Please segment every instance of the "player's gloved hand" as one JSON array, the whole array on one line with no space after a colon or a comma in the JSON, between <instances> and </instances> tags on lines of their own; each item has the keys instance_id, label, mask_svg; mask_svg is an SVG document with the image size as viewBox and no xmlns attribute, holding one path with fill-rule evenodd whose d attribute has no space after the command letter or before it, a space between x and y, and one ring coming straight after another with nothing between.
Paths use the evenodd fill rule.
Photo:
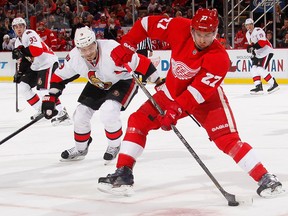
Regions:
<instances>
[{"instance_id":1,"label":"player's gloved hand","mask_svg":"<svg viewBox=\"0 0 288 216\"><path fill-rule=\"evenodd\" d=\"M21 51L24 47L25 46L20 46L12 50L12 59L16 59L17 60L23 57L23 52Z\"/></svg>"},{"instance_id":2,"label":"player's gloved hand","mask_svg":"<svg viewBox=\"0 0 288 216\"><path fill-rule=\"evenodd\" d=\"M19 71L15 73L13 77L13 82L16 83L20 83L21 79L23 75L23 73Z\"/></svg>"},{"instance_id":3,"label":"player's gloved hand","mask_svg":"<svg viewBox=\"0 0 288 216\"><path fill-rule=\"evenodd\" d=\"M58 114L58 111L56 109L56 105L57 97L55 95L49 94L51 95L45 95L42 100L42 105L41 110L44 115L44 116L46 119L50 119Z\"/></svg>"},{"instance_id":4,"label":"player's gloved hand","mask_svg":"<svg viewBox=\"0 0 288 216\"><path fill-rule=\"evenodd\" d=\"M124 45L120 45L114 48L111 53L110 55L111 57L114 61L116 66L122 66L126 63L130 62L134 53L136 52L136 46L131 45L126 42L122 44Z\"/></svg>"},{"instance_id":5,"label":"player's gloved hand","mask_svg":"<svg viewBox=\"0 0 288 216\"><path fill-rule=\"evenodd\" d=\"M255 49L252 45L248 45L247 50L248 53L253 53Z\"/></svg>"},{"instance_id":6,"label":"player's gloved hand","mask_svg":"<svg viewBox=\"0 0 288 216\"><path fill-rule=\"evenodd\" d=\"M177 121L181 115L183 111L179 104L178 103L174 101L174 102L169 105L169 106L165 111L164 115L159 115L158 118L159 122L160 120L161 125L161 129L167 131L171 130L171 125L176 125L177 123Z\"/></svg>"},{"instance_id":7,"label":"player's gloved hand","mask_svg":"<svg viewBox=\"0 0 288 216\"><path fill-rule=\"evenodd\" d=\"M162 89L164 82L165 84L166 78L161 78L157 79L155 83L157 84L154 86L154 88L156 91L160 91Z\"/></svg>"}]
</instances>

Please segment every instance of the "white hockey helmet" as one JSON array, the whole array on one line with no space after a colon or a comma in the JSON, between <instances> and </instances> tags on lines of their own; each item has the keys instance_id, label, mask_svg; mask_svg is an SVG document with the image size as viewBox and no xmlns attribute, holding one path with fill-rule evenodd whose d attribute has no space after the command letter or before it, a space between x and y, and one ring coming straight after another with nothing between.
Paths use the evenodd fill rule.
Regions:
<instances>
[{"instance_id":1,"label":"white hockey helmet","mask_svg":"<svg viewBox=\"0 0 288 216\"><path fill-rule=\"evenodd\" d=\"M249 18L245 20L245 25L252 24L254 24L254 22L252 18Z\"/></svg>"},{"instance_id":2,"label":"white hockey helmet","mask_svg":"<svg viewBox=\"0 0 288 216\"><path fill-rule=\"evenodd\" d=\"M94 31L92 30L87 26L86 26L84 27L83 27L76 29L74 40L76 47L81 48L86 47L95 42L96 44L96 37Z\"/></svg>"},{"instance_id":3,"label":"white hockey helmet","mask_svg":"<svg viewBox=\"0 0 288 216\"><path fill-rule=\"evenodd\" d=\"M27 26L26 23L26 22L23 18L20 17L14 18L12 22L12 28L13 30L15 25L24 24L25 28Z\"/></svg>"}]
</instances>

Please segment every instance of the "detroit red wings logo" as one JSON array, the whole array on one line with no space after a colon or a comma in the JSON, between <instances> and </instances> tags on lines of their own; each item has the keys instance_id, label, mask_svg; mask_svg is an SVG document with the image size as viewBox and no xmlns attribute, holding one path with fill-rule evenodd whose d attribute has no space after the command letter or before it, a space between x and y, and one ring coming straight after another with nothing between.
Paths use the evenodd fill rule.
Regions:
<instances>
[{"instance_id":1,"label":"detroit red wings logo","mask_svg":"<svg viewBox=\"0 0 288 216\"><path fill-rule=\"evenodd\" d=\"M189 67L184 63L180 61L176 61L173 59L171 59L172 70L173 76L181 80L185 80L190 79L193 77L200 71L201 67L194 69L193 69Z\"/></svg>"}]
</instances>

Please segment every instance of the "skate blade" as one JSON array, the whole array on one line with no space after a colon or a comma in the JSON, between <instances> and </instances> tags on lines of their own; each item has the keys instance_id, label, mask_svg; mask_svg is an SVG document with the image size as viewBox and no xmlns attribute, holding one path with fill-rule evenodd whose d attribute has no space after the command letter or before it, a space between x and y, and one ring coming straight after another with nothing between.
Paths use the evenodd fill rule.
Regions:
<instances>
[{"instance_id":1,"label":"skate blade","mask_svg":"<svg viewBox=\"0 0 288 216\"><path fill-rule=\"evenodd\" d=\"M84 157L86 156L80 156L76 157L72 159L65 159L61 158L60 161L63 162L69 162L80 161L86 158Z\"/></svg>"},{"instance_id":2,"label":"skate blade","mask_svg":"<svg viewBox=\"0 0 288 216\"><path fill-rule=\"evenodd\" d=\"M270 198L274 198L280 196L281 196L287 193L287 191L286 190L281 187L283 186L280 186L276 187L272 192L270 188L268 188L262 191L260 195L261 197L269 199Z\"/></svg>"},{"instance_id":3,"label":"skate blade","mask_svg":"<svg viewBox=\"0 0 288 216\"><path fill-rule=\"evenodd\" d=\"M263 95L264 93L264 91L259 91L261 92L250 92L251 95Z\"/></svg>"},{"instance_id":4,"label":"skate blade","mask_svg":"<svg viewBox=\"0 0 288 216\"><path fill-rule=\"evenodd\" d=\"M70 120L59 121L61 122L57 121L55 121L51 122L52 126L68 126L73 124L72 120L68 119Z\"/></svg>"},{"instance_id":5,"label":"skate blade","mask_svg":"<svg viewBox=\"0 0 288 216\"><path fill-rule=\"evenodd\" d=\"M131 196L135 193L133 189L133 186L125 185L123 185L119 187L114 187L110 184L102 183L98 183L98 190L102 192L114 195L121 196L127 196L127 197Z\"/></svg>"},{"instance_id":6,"label":"skate blade","mask_svg":"<svg viewBox=\"0 0 288 216\"><path fill-rule=\"evenodd\" d=\"M269 94L273 93L279 90L281 88L277 87L276 88L269 92L267 93Z\"/></svg>"}]
</instances>

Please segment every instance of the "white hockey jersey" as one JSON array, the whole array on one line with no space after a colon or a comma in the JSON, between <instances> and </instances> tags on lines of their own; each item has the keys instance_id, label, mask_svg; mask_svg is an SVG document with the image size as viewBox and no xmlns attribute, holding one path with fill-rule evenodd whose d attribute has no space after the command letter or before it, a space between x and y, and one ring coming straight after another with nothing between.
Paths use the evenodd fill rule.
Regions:
<instances>
[{"instance_id":1,"label":"white hockey jersey","mask_svg":"<svg viewBox=\"0 0 288 216\"><path fill-rule=\"evenodd\" d=\"M116 83L120 80L132 79L131 75L125 68L116 66L113 60L110 56L111 52L115 47L120 44L113 40L97 40L98 53L98 57L94 62L90 62L81 57L80 52L76 46L69 52L64 61L64 64L59 67L54 73L58 78L58 82L60 81L59 78L63 81L71 78L77 75L87 78L89 82L93 84L89 78L89 72L94 71L96 78L104 84L106 84L110 87ZM134 54L130 63L128 63L130 67L134 70L136 69L139 63L139 58L137 54ZM109 89L108 87L104 89Z\"/></svg>"},{"instance_id":2,"label":"white hockey jersey","mask_svg":"<svg viewBox=\"0 0 288 216\"><path fill-rule=\"evenodd\" d=\"M23 33L22 37L20 39L18 36L15 42L15 48L16 48L20 46L28 47L32 54L33 52L33 47L42 49L42 54L33 57L33 62L31 66L31 69L35 71L43 70L52 67L55 62L58 62L58 58L50 48L44 43L40 37L35 31L30 29L26 29Z\"/></svg>"},{"instance_id":3,"label":"white hockey jersey","mask_svg":"<svg viewBox=\"0 0 288 216\"><path fill-rule=\"evenodd\" d=\"M257 42L261 45L262 44L266 45L259 49L255 49L255 53L257 58L263 58L269 54L269 53L273 53L273 49L271 43L267 40L265 32L261 29L263 28L255 27L251 34L248 30L246 33L246 37L249 44L249 45L254 44L258 43ZM260 40L260 44L259 42Z\"/></svg>"}]
</instances>

